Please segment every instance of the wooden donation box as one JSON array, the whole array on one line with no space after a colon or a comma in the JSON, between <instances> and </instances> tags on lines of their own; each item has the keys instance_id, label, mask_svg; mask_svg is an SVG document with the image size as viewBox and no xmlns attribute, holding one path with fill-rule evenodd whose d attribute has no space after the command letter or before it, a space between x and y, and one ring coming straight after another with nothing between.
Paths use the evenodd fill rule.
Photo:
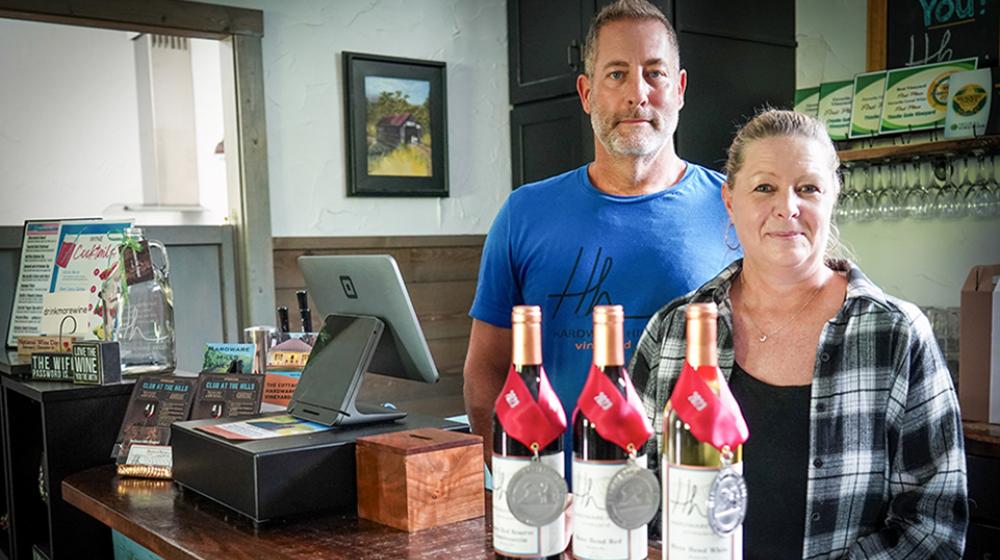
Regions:
<instances>
[{"instance_id":1,"label":"wooden donation box","mask_svg":"<svg viewBox=\"0 0 1000 560\"><path fill-rule=\"evenodd\" d=\"M358 438L356 442L358 516L399 529L412 532L485 515L482 437L432 428L423 428Z\"/></svg>"}]
</instances>

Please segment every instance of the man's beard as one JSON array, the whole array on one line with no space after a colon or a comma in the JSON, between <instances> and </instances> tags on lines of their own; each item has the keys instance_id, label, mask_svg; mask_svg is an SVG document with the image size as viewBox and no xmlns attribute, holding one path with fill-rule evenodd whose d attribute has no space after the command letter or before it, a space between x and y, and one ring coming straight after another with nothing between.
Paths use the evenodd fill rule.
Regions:
<instances>
[{"instance_id":1,"label":"man's beard","mask_svg":"<svg viewBox=\"0 0 1000 560\"><path fill-rule=\"evenodd\" d=\"M634 111L628 114L614 115L605 115L596 110L591 110L591 124L596 136L607 151L625 156L636 157L655 155L671 137L676 126L677 116L653 111ZM623 130L617 126L622 120L640 119L649 121L650 130L633 130L631 134L623 134Z\"/></svg>"}]
</instances>

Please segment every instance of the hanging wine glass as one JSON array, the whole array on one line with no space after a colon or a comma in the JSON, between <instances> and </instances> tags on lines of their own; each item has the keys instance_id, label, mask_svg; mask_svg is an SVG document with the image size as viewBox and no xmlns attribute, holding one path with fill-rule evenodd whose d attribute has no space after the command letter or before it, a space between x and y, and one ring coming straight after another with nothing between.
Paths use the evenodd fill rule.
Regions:
<instances>
[{"instance_id":1,"label":"hanging wine glass","mask_svg":"<svg viewBox=\"0 0 1000 560\"><path fill-rule=\"evenodd\" d=\"M900 178L900 165L887 162L880 166L881 184L877 192L876 211L879 218L886 220L897 220L903 217L902 207L898 199L898 191L902 182Z\"/></svg>"},{"instance_id":2,"label":"hanging wine glass","mask_svg":"<svg viewBox=\"0 0 1000 560\"><path fill-rule=\"evenodd\" d=\"M903 209L905 216L916 219L926 219L929 213L928 192L926 186L933 178L931 162L927 160L921 161L915 160L907 167L908 185L903 198Z\"/></svg>"},{"instance_id":3,"label":"hanging wine glass","mask_svg":"<svg viewBox=\"0 0 1000 560\"><path fill-rule=\"evenodd\" d=\"M842 184L840 193L838 197L838 202L836 210L837 221L842 223L851 219L850 213L852 212L853 200L852 182L853 168L845 164L841 169Z\"/></svg>"},{"instance_id":4,"label":"hanging wine glass","mask_svg":"<svg viewBox=\"0 0 1000 560\"><path fill-rule=\"evenodd\" d=\"M963 179L965 175L965 169L964 160L960 158L953 158L944 162L943 183L939 187L935 198L936 216L947 219L960 217L964 206L960 198L958 185ZM942 174L938 173L939 180Z\"/></svg>"},{"instance_id":5,"label":"hanging wine glass","mask_svg":"<svg viewBox=\"0 0 1000 560\"><path fill-rule=\"evenodd\" d=\"M876 166L866 166L863 169L865 170L863 177L863 185L858 185L859 189L855 201L855 211L854 216L857 221L865 222L871 220L875 217L877 198L873 186L879 175L874 168Z\"/></svg>"},{"instance_id":6,"label":"hanging wine glass","mask_svg":"<svg viewBox=\"0 0 1000 560\"><path fill-rule=\"evenodd\" d=\"M976 170L976 181L969 181L969 186L963 196L964 204L968 215L977 218L983 218L991 216L994 210L994 196L988 185L993 175L993 159L981 154L972 164Z\"/></svg>"},{"instance_id":7,"label":"hanging wine glass","mask_svg":"<svg viewBox=\"0 0 1000 560\"><path fill-rule=\"evenodd\" d=\"M1000 154L994 154L989 158L992 162L992 173L987 183L987 187L993 195L993 201L992 205L993 209L993 215L1000 215Z\"/></svg>"},{"instance_id":8,"label":"hanging wine glass","mask_svg":"<svg viewBox=\"0 0 1000 560\"><path fill-rule=\"evenodd\" d=\"M845 201L845 211L847 220L858 221L861 209L859 196L862 191L867 188L869 173L868 165L864 162L853 166L851 172L851 185Z\"/></svg>"}]
</instances>

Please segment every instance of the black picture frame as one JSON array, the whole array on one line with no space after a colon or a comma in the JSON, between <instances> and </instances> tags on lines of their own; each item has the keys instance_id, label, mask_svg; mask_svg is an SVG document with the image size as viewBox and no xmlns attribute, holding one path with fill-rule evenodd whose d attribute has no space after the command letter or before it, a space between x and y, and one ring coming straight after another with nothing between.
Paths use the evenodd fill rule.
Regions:
<instances>
[{"instance_id":1,"label":"black picture frame","mask_svg":"<svg viewBox=\"0 0 1000 560\"><path fill-rule=\"evenodd\" d=\"M345 112L347 124L348 197L445 197L449 195L447 158L446 63L350 52L343 52L343 61L345 80ZM413 85L404 92L387 84ZM380 96L369 101L368 93Z\"/></svg>"}]
</instances>

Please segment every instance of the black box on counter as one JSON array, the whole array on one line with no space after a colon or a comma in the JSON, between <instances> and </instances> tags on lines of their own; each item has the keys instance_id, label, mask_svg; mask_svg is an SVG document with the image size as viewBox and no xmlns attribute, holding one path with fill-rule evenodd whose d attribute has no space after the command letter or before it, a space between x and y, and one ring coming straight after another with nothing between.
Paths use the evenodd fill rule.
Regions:
<instances>
[{"instance_id":1,"label":"black box on counter","mask_svg":"<svg viewBox=\"0 0 1000 560\"><path fill-rule=\"evenodd\" d=\"M353 511L357 502L355 441L360 437L420 428L438 428L454 431L468 431L468 425L419 414L411 413L398 421L349 426L311 433L254 440L229 440L198 428L234 422L226 418L187 421L173 424L171 438L173 450L173 479L183 487L197 492L258 522L325 509Z\"/></svg>"}]
</instances>

